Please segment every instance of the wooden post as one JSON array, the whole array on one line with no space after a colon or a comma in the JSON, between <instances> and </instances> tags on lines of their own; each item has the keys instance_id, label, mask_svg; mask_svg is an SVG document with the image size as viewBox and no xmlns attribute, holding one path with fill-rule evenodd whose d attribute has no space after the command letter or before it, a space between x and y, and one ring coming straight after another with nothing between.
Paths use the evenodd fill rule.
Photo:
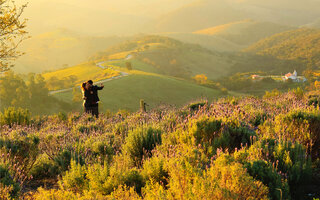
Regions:
<instances>
[{"instance_id":1,"label":"wooden post","mask_svg":"<svg viewBox=\"0 0 320 200\"><path fill-rule=\"evenodd\" d=\"M142 98L140 101L140 111L142 112L146 112L146 104Z\"/></svg>"}]
</instances>

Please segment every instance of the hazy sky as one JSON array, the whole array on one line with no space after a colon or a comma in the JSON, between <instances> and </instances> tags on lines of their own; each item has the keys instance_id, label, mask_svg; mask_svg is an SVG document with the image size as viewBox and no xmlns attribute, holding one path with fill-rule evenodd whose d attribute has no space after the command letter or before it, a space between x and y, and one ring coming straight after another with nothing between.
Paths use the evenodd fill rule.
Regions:
<instances>
[{"instance_id":1,"label":"hazy sky","mask_svg":"<svg viewBox=\"0 0 320 200\"><path fill-rule=\"evenodd\" d=\"M89 24L98 24L97 21L99 21L103 24L108 24L112 25L111 27L115 26L118 21L119 26L126 20L132 23L138 23L136 22L146 23L151 20L156 18L182 6L194 1L195 0L96 0L92 1L88 0L33 0L29 2L24 16L29 19L29 30L35 33L42 32L49 29L62 27L65 28L75 28L79 31L86 32L80 28L80 23L84 27L89 25L89 29L94 27ZM19 3L26 2L26 0L23 0ZM94 32L100 32L98 31L91 30ZM102 26L101 29L105 29Z\"/></svg>"},{"instance_id":2,"label":"hazy sky","mask_svg":"<svg viewBox=\"0 0 320 200\"><path fill-rule=\"evenodd\" d=\"M152 16L166 12L171 9L174 9L195 0L96 0L92 1L88 0L33 0L30 2L30 6L45 3L55 2L58 6L59 3L61 6L66 5L97 10L101 10L120 13L123 14L147 15Z\"/></svg>"},{"instance_id":3,"label":"hazy sky","mask_svg":"<svg viewBox=\"0 0 320 200\"><path fill-rule=\"evenodd\" d=\"M57 28L63 28L72 30L80 33L84 33L93 35L116 34L127 34L144 32L154 24L155 24L157 19L165 18L168 13L173 12L193 2L202 1L208 1L212 7L219 4L223 4L227 3L236 9L240 9L252 13L256 16L261 14L261 12L265 12L266 17L261 17L257 19L272 19L275 12L286 17L286 12L293 16L297 11L297 20L306 14L310 15L308 21L313 16L309 13L316 12L320 13L320 0L19 0L19 3L30 1L24 15L29 19L28 28L32 34L37 34L43 32L50 31ZM233 11L229 11L229 15L233 13Z\"/></svg>"}]
</instances>

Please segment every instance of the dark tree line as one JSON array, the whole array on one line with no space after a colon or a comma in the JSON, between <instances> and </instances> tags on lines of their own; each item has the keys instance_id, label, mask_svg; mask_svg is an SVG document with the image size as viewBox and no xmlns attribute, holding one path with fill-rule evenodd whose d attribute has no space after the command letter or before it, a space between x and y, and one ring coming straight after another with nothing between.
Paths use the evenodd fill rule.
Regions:
<instances>
[{"instance_id":1,"label":"dark tree line","mask_svg":"<svg viewBox=\"0 0 320 200\"><path fill-rule=\"evenodd\" d=\"M44 78L39 74L29 74L24 80L22 76L15 74L11 71L7 71L0 79L0 109L3 110L8 107L16 107L27 108L31 113L35 115L50 114L55 112L64 111L70 111L73 106L61 101L52 96L49 95L49 91L46 85Z\"/></svg>"}]
</instances>

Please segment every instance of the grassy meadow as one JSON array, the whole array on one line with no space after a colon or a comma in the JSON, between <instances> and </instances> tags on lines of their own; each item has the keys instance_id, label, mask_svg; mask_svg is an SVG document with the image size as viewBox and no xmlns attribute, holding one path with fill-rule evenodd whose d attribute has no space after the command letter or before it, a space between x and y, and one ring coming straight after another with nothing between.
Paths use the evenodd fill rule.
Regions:
<instances>
[{"instance_id":1,"label":"grassy meadow","mask_svg":"<svg viewBox=\"0 0 320 200\"><path fill-rule=\"evenodd\" d=\"M128 76L113 80L105 83L105 88L99 92L100 102L101 100L102 111L109 110L114 112L120 109L135 111L139 109L139 105L140 99L144 99L149 106L149 108L154 108L163 104L167 104L181 106L192 100L199 98L205 98L210 100L222 96L221 91L198 85L197 84L180 79L154 74L145 73L137 71L138 72L132 72ZM68 92L60 93L53 95L56 97L67 102L72 102L72 91ZM80 109L81 103L78 103Z\"/></svg>"}]
</instances>

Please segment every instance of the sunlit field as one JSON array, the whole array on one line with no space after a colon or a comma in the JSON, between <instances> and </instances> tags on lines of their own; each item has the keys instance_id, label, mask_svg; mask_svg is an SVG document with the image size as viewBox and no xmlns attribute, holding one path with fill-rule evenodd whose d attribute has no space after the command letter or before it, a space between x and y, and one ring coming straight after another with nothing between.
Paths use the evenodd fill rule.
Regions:
<instances>
[{"instance_id":1,"label":"sunlit field","mask_svg":"<svg viewBox=\"0 0 320 200\"><path fill-rule=\"evenodd\" d=\"M139 110L139 103L141 98L146 101L151 109L163 105L167 104L179 106L186 104L186 102L194 100L199 98L212 99L224 96L220 91L184 81L185 80L180 80L163 76L157 76L145 74L130 74L129 76L105 83L105 89L99 92L101 103L101 111L109 110L115 112L122 109L133 111ZM67 102L72 100L72 91L66 92L55 94L56 97Z\"/></svg>"},{"instance_id":2,"label":"sunlit field","mask_svg":"<svg viewBox=\"0 0 320 200\"><path fill-rule=\"evenodd\" d=\"M103 69L99 67L94 63L84 63L86 64L81 64L73 67L69 67L64 69L59 70L42 74L44 78L49 84L57 79L60 80L65 80L69 81L69 85L71 81L71 87L79 85L84 82L91 79L95 81L99 81L114 77L120 76L120 72L110 69ZM51 88L49 85L49 89L57 89L54 84L53 82ZM59 89L63 89L63 87Z\"/></svg>"}]
</instances>

